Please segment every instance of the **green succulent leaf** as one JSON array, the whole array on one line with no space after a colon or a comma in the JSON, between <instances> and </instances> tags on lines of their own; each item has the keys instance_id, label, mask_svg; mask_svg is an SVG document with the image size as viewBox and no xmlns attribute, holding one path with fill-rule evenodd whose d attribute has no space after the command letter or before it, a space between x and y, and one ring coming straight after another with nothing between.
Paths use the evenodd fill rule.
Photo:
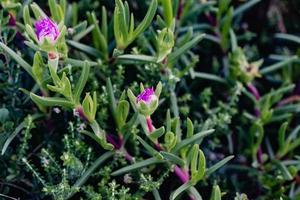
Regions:
<instances>
[{"instance_id":1,"label":"green succulent leaf","mask_svg":"<svg viewBox=\"0 0 300 200\"><path fill-rule=\"evenodd\" d=\"M175 146L175 147L172 151L173 153L177 152L183 148L189 145L193 144L198 141L211 134L214 132L214 129L209 129L211 130L202 131L196 134L189 138L183 140Z\"/></svg>"},{"instance_id":2,"label":"green succulent leaf","mask_svg":"<svg viewBox=\"0 0 300 200\"><path fill-rule=\"evenodd\" d=\"M151 153L149 154L159 159L163 159L163 156L156 150L150 145L140 137L138 135L137 138L142 145L144 146L148 153Z\"/></svg>"},{"instance_id":3,"label":"green succulent leaf","mask_svg":"<svg viewBox=\"0 0 300 200\"><path fill-rule=\"evenodd\" d=\"M54 97L42 97L37 95L33 93L30 93L30 97L36 104L41 105L46 107L53 106L59 106L67 108L71 108L71 110L74 106L74 104L68 100L64 98Z\"/></svg>"},{"instance_id":4,"label":"green succulent leaf","mask_svg":"<svg viewBox=\"0 0 300 200\"><path fill-rule=\"evenodd\" d=\"M187 138L189 138L193 136L194 132L194 127L192 122L188 117L186 122L187 124Z\"/></svg>"},{"instance_id":5,"label":"green succulent leaf","mask_svg":"<svg viewBox=\"0 0 300 200\"><path fill-rule=\"evenodd\" d=\"M156 87L155 92L155 96L156 94L157 98L159 98L162 90L162 84L163 83L159 82Z\"/></svg>"},{"instance_id":6,"label":"green succulent leaf","mask_svg":"<svg viewBox=\"0 0 300 200\"><path fill-rule=\"evenodd\" d=\"M4 50L19 64L20 64L21 68L22 66L24 70L34 79L35 79L34 74L33 76L32 68L23 58L10 48L4 44L5 43L0 42L0 47Z\"/></svg>"},{"instance_id":7,"label":"green succulent leaf","mask_svg":"<svg viewBox=\"0 0 300 200\"><path fill-rule=\"evenodd\" d=\"M123 101L119 101L117 105L116 111L116 115L119 129L121 129L124 125L126 122L129 112L129 102L125 100L121 100Z\"/></svg>"},{"instance_id":8,"label":"green succulent leaf","mask_svg":"<svg viewBox=\"0 0 300 200\"><path fill-rule=\"evenodd\" d=\"M92 56L97 57L103 57L102 51L101 53L99 50L89 46L89 45L82 44L82 43L70 40L67 40L67 44L68 44L73 47Z\"/></svg>"},{"instance_id":9,"label":"green succulent leaf","mask_svg":"<svg viewBox=\"0 0 300 200\"><path fill-rule=\"evenodd\" d=\"M34 58L32 69L32 72L35 77L35 80L36 78L38 84L39 84L40 86L43 81L43 77L44 71L46 68L45 64L44 64L42 56L40 52L39 51L35 53Z\"/></svg>"},{"instance_id":10,"label":"green succulent leaf","mask_svg":"<svg viewBox=\"0 0 300 200\"><path fill-rule=\"evenodd\" d=\"M30 5L32 10L34 14L36 19L45 18L47 18L47 16L39 6L34 2L35 3L33 3Z\"/></svg>"},{"instance_id":11,"label":"green succulent leaf","mask_svg":"<svg viewBox=\"0 0 300 200\"><path fill-rule=\"evenodd\" d=\"M259 122L255 122L251 127L249 132L250 132L251 139L252 145L252 154L253 158L255 158L260 145L262 142L262 141L264 134L264 130L263 125Z\"/></svg>"},{"instance_id":12,"label":"green succulent leaf","mask_svg":"<svg viewBox=\"0 0 300 200\"><path fill-rule=\"evenodd\" d=\"M124 49L130 44L141 34L148 28L152 21L156 13L157 7L158 5L157 0L152 0L147 12L146 15L142 21L137 27L138 28L134 29L134 16L129 14L129 7L127 3L123 4L122 0L116 0L116 4L114 14L114 32L117 44L117 48L120 50Z\"/></svg>"},{"instance_id":13,"label":"green succulent leaf","mask_svg":"<svg viewBox=\"0 0 300 200\"><path fill-rule=\"evenodd\" d=\"M48 0L48 2L51 14L54 20L59 22L60 20L59 13L58 15L57 8L57 4L56 0Z\"/></svg>"},{"instance_id":14,"label":"green succulent leaf","mask_svg":"<svg viewBox=\"0 0 300 200\"><path fill-rule=\"evenodd\" d=\"M105 139L101 138L100 138L96 135L95 134L88 131L84 131L86 130L82 131L81 132L81 133L86 135L88 136L95 141L101 146L105 149L108 150L113 150L113 148L114 148L112 144L110 144L103 140Z\"/></svg>"},{"instance_id":15,"label":"green succulent leaf","mask_svg":"<svg viewBox=\"0 0 300 200\"><path fill-rule=\"evenodd\" d=\"M93 92L93 97L91 97L90 93L86 93L86 95L82 103L83 111L85 115L89 121L89 122L93 122L94 121L97 109L97 97L96 92Z\"/></svg>"},{"instance_id":16,"label":"green succulent leaf","mask_svg":"<svg viewBox=\"0 0 300 200\"><path fill-rule=\"evenodd\" d=\"M192 180L191 180L193 184L195 184L202 179L205 173L206 169L206 160L203 152L199 149L199 145L195 144L192 148L192 152L191 167L191 172Z\"/></svg>"},{"instance_id":17,"label":"green succulent leaf","mask_svg":"<svg viewBox=\"0 0 300 200\"><path fill-rule=\"evenodd\" d=\"M163 126L159 128L154 130L149 136L152 140L156 140L160 137L165 133L165 129Z\"/></svg>"},{"instance_id":18,"label":"green succulent leaf","mask_svg":"<svg viewBox=\"0 0 300 200\"><path fill-rule=\"evenodd\" d=\"M173 11L172 0L161 0L163 8L163 14L167 27L171 28L173 21Z\"/></svg>"},{"instance_id":19,"label":"green succulent leaf","mask_svg":"<svg viewBox=\"0 0 300 200\"><path fill-rule=\"evenodd\" d=\"M170 151L176 146L177 142L177 138L174 133L173 133L169 131L165 134L164 140L165 144L164 145L168 151Z\"/></svg>"},{"instance_id":20,"label":"green succulent leaf","mask_svg":"<svg viewBox=\"0 0 300 200\"><path fill-rule=\"evenodd\" d=\"M33 26L32 25L30 14L28 5L25 5L23 9L23 17L25 26L27 23L29 26Z\"/></svg>"},{"instance_id":21,"label":"green succulent leaf","mask_svg":"<svg viewBox=\"0 0 300 200\"><path fill-rule=\"evenodd\" d=\"M160 153L163 157L165 159L169 161L174 164L176 164L180 166L184 166L185 165L185 161L179 157L171 153L163 151L160 152Z\"/></svg>"},{"instance_id":22,"label":"green succulent leaf","mask_svg":"<svg viewBox=\"0 0 300 200\"><path fill-rule=\"evenodd\" d=\"M221 191L218 185L214 185L212 190L212 194L211 195L210 200L221 200Z\"/></svg>"},{"instance_id":23,"label":"green succulent leaf","mask_svg":"<svg viewBox=\"0 0 300 200\"><path fill-rule=\"evenodd\" d=\"M107 55L105 56L106 60L108 55L107 35L107 16L105 7L102 7L102 26L100 30L100 28L94 12L90 13L88 13L88 19L89 23L94 25L94 29L92 31L93 40L96 47L98 49L104 54L102 55Z\"/></svg>"},{"instance_id":24,"label":"green succulent leaf","mask_svg":"<svg viewBox=\"0 0 300 200\"><path fill-rule=\"evenodd\" d=\"M139 114L137 112L129 119L131 120L128 120L126 124L122 127L121 132L123 132L121 133L126 132L132 128L136 123L138 119Z\"/></svg>"},{"instance_id":25,"label":"green succulent leaf","mask_svg":"<svg viewBox=\"0 0 300 200\"><path fill-rule=\"evenodd\" d=\"M76 103L79 103L82 92L88 80L90 70L90 66L88 62L86 61L85 60L83 67L82 66L82 71L79 79L75 87L74 92L74 98Z\"/></svg>"},{"instance_id":26,"label":"green succulent leaf","mask_svg":"<svg viewBox=\"0 0 300 200\"><path fill-rule=\"evenodd\" d=\"M127 93L127 94L133 107L136 108L136 98L137 98L133 93L130 88L129 90L128 88Z\"/></svg>"},{"instance_id":27,"label":"green succulent leaf","mask_svg":"<svg viewBox=\"0 0 300 200\"><path fill-rule=\"evenodd\" d=\"M282 151L285 147L286 131L288 126L288 122L286 122L282 124L279 130L278 139L279 147L279 151ZM288 147L288 144L287 145Z\"/></svg>"},{"instance_id":28,"label":"green succulent leaf","mask_svg":"<svg viewBox=\"0 0 300 200\"><path fill-rule=\"evenodd\" d=\"M139 35L144 31L145 31L148 26L149 28L149 26L151 23L156 13L156 12L158 5L157 0L152 0L147 12L146 15L142 21L135 30L133 34L133 38L135 38Z\"/></svg>"},{"instance_id":29,"label":"green succulent leaf","mask_svg":"<svg viewBox=\"0 0 300 200\"><path fill-rule=\"evenodd\" d=\"M190 182L186 182L188 183L185 183L178 188L171 194L170 199L170 200L174 200L181 194L185 191L189 189L192 185L192 183Z\"/></svg>"},{"instance_id":30,"label":"green succulent leaf","mask_svg":"<svg viewBox=\"0 0 300 200\"><path fill-rule=\"evenodd\" d=\"M158 159L159 158L154 157L152 158L150 158L133 164L122 168L118 170L113 172L114 173L111 173L112 176L116 176L129 172L133 171L146 167L150 165L162 163L166 162L166 161Z\"/></svg>"},{"instance_id":31,"label":"green succulent leaf","mask_svg":"<svg viewBox=\"0 0 300 200\"><path fill-rule=\"evenodd\" d=\"M228 162L234 158L234 156L229 156L225 158L215 164L206 170L206 176L209 176L214 172L223 166Z\"/></svg>"},{"instance_id":32,"label":"green succulent leaf","mask_svg":"<svg viewBox=\"0 0 300 200\"><path fill-rule=\"evenodd\" d=\"M197 44L204 38L205 34L200 34L196 36L192 39L192 40L188 42L174 51L169 55L168 60L171 63L175 63L176 60L180 58L179 57L195 46Z\"/></svg>"},{"instance_id":33,"label":"green succulent leaf","mask_svg":"<svg viewBox=\"0 0 300 200\"><path fill-rule=\"evenodd\" d=\"M167 132L171 131L171 116L169 108L167 111L166 118L166 130Z\"/></svg>"}]
</instances>

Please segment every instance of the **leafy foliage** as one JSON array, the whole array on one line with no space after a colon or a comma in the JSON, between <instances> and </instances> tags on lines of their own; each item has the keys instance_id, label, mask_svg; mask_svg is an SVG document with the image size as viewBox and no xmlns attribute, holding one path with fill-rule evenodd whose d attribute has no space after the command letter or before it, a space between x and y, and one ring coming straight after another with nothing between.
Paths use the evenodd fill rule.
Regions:
<instances>
[{"instance_id":1,"label":"leafy foliage","mask_svg":"<svg viewBox=\"0 0 300 200\"><path fill-rule=\"evenodd\" d=\"M209 199L213 200L230 199L240 200L255 199L299 199L299 131L300 94L299 69L299 28L293 20L299 18L299 13L292 11L300 6L297 1L271 1L251 0L243 2L222 0L216 1L146 0L84 1L48 0L22 3L18 0L0 1L0 151L0 198L23 199L129 199ZM45 18L58 32L45 28L41 39L36 33L36 23Z\"/></svg>"}]
</instances>

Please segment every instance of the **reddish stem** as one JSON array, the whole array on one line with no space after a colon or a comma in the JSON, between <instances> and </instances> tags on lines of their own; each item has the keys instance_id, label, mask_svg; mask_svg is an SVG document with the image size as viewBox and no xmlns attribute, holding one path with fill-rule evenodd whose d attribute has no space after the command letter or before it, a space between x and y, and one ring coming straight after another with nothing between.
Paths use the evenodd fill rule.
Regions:
<instances>
[{"instance_id":1,"label":"reddish stem","mask_svg":"<svg viewBox=\"0 0 300 200\"><path fill-rule=\"evenodd\" d=\"M147 115L146 119L148 130L150 134L155 130L154 125L153 127L152 121L149 115L148 117ZM153 142L155 142L156 149L160 151L164 149L163 148L159 143L157 140Z\"/></svg>"},{"instance_id":2,"label":"reddish stem","mask_svg":"<svg viewBox=\"0 0 300 200\"><path fill-rule=\"evenodd\" d=\"M175 165L174 171L175 173L183 183L185 183L189 181L189 175L188 171L185 170L180 168L179 166ZM147 115L146 120L148 129L151 134L154 130L154 127L152 123L152 121L149 115L148 117ZM164 149L163 148L159 143L157 140L155 143L156 148L160 151Z\"/></svg>"},{"instance_id":3,"label":"reddish stem","mask_svg":"<svg viewBox=\"0 0 300 200\"><path fill-rule=\"evenodd\" d=\"M258 119L259 118L261 114L260 110L257 108L254 109L255 115Z\"/></svg>"},{"instance_id":4,"label":"reddish stem","mask_svg":"<svg viewBox=\"0 0 300 200\"><path fill-rule=\"evenodd\" d=\"M107 141L113 145L115 149L119 150L121 147L121 145L116 141L114 140L116 139L114 139L112 134L107 134L106 139L107 137Z\"/></svg>"},{"instance_id":5,"label":"reddish stem","mask_svg":"<svg viewBox=\"0 0 300 200\"><path fill-rule=\"evenodd\" d=\"M182 183L187 183L189 181L190 177L188 170L186 170L181 168L177 165L175 165L174 170L175 175L179 178ZM152 123L150 116L147 116L146 119L148 129L149 133L152 133L154 130L155 129ZM158 141L156 141L155 143L156 149L160 151L164 150L164 148L160 145ZM193 196L190 193L190 200L195 200Z\"/></svg>"},{"instance_id":6,"label":"reddish stem","mask_svg":"<svg viewBox=\"0 0 300 200\"><path fill-rule=\"evenodd\" d=\"M263 162L262 155L263 157L263 153L261 145L260 145L257 152L257 158L259 163L261 164Z\"/></svg>"},{"instance_id":7,"label":"reddish stem","mask_svg":"<svg viewBox=\"0 0 300 200\"><path fill-rule=\"evenodd\" d=\"M154 127L152 123L152 121L149 115L148 117L147 115L146 120L149 133L152 133L154 131Z\"/></svg>"},{"instance_id":8,"label":"reddish stem","mask_svg":"<svg viewBox=\"0 0 300 200\"><path fill-rule=\"evenodd\" d=\"M249 90L255 97L257 101L261 98L259 93L256 87L251 83L247 84L247 86ZM257 153L257 157L258 163L262 164L263 160L262 157L263 153L261 145L259 145ZM261 113L259 109L257 108L255 108L255 115L258 119L260 117Z\"/></svg>"},{"instance_id":9,"label":"reddish stem","mask_svg":"<svg viewBox=\"0 0 300 200\"><path fill-rule=\"evenodd\" d=\"M88 121L88 117L84 114L83 107L81 106L79 106L75 108L75 111L82 120L86 122Z\"/></svg>"},{"instance_id":10,"label":"reddish stem","mask_svg":"<svg viewBox=\"0 0 300 200\"><path fill-rule=\"evenodd\" d=\"M300 101L300 95L295 95L288 97L280 101L277 105L277 107L283 106L283 105L297 101Z\"/></svg>"},{"instance_id":11,"label":"reddish stem","mask_svg":"<svg viewBox=\"0 0 300 200\"><path fill-rule=\"evenodd\" d=\"M123 136L120 132L118 135L119 136L119 140L120 148L124 154L126 160L131 161L129 162L133 162L134 159L133 156L132 157L124 147L124 143Z\"/></svg>"},{"instance_id":12,"label":"reddish stem","mask_svg":"<svg viewBox=\"0 0 300 200\"><path fill-rule=\"evenodd\" d=\"M190 178L190 176L188 170L183 169L176 165L175 164L174 171L174 172L179 179L180 179L182 183L186 183L189 182ZM196 200L192 194L189 194L189 199L192 200Z\"/></svg>"},{"instance_id":13,"label":"reddish stem","mask_svg":"<svg viewBox=\"0 0 300 200\"><path fill-rule=\"evenodd\" d=\"M119 136L118 141L115 141L114 137L113 139L113 135L109 134L107 136L107 141L112 144L115 148L117 150L123 153L126 160L130 162L132 162L134 159L133 158L124 147L124 143L122 135L120 133Z\"/></svg>"},{"instance_id":14,"label":"reddish stem","mask_svg":"<svg viewBox=\"0 0 300 200\"><path fill-rule=\"evenodd\" d=\"M205 14L210 24L214 27L216 27L217 23L215 18L212 16L211 15L209 12L206 12Z\"/></svg>"},{"instance_id":15,"label":"reddish stem","mask_svg":"<svg viewBox=\"0 0 300 200\"><path fill-rule=\"evenodd\" d=\"M190 177L189 178L189 174L187 170L182 169L178 166L176 165L174 168L174 172L177 176L182 182L182 183L186 183L188 182Z\"/></svg>"},{"instance_id":16,"label":"reddish stem","mask_svg":"<svg viewBox=\"0 0 300 200\"><path fill-rule=\"evenodd\" d=\"M260 99L260 95L256 87L251 83L247 84L247 87L250 92L254 95L257 101ZM254 113L255 111L255 115L257 118L260 117L261 113L259 109L257 108L255 108Z\"/></svg>"},{"instance_id":17,"label":"reddish stem","mask_svg":"<svg viewBox=\"0 0 300 200\"><path fill-rule=\"evenodd\" d=\"M15 16L11 13L9 13L9 20L8 25L11 26L16 26L16 20Z\"/></svg>"},{"instance_id":18,"label":"reddish stem","mask_svg":"<svg viewBox=\"0 0 300 200\"><path fill-rule=\"evenodd\" d=\"M179 5L177 13L177 20L180 20L183 10L183 1L181 0L179 0Z\"/></svg>"},{"instance_id":19,"label":"reddish stem","mask_svg":"<svg viewBox=\"0 0 300 200\"><path fill-rule=\"evenodd\" d=\"M250 92L255 96L256 100L259 100L260 99L260 95L257 89L252 83L248 83L247 86Z\"/></svg>"},{"instance_id":20,"label":"reddish stem","mask_svg":"<svg viewBox=\"0 0 300 200\"><path fill-rule=\"evenodd\" d=\"M123 154L124 152L124 156L127 161L133 162L134 158L129 154L127 150L124 149Z\"/></svg>"}]
</instances>

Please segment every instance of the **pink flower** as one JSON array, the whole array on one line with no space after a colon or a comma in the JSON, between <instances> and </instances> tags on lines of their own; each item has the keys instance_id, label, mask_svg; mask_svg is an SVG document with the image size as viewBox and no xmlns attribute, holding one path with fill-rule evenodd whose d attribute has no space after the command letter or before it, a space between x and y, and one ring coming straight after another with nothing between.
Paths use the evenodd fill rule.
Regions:
<instances>
[{"instance_id":1,"label":"pink flower","mask_svg":"<svg viewBox=\"0 0 300 200\"><path fill-rule=\"evenodd\" d=\"M154 100L158 98L156 96L153 88L146 88L143 92L138 95L136 100L137 102L138 103L142 101L146 104L149 104Z\"/></svg>"},{"instance_id":2,"label":"pink flower","mask_svg":"<svg viewBox=\"0 0 300 200\"><path fill-rule=\"evenodd\" d=\"M48 38L49 39L53 42L55 42L55 41L59 35L59 30L57 24L52 21L52 20L48 18L45 18L40 20L35 23L36 34L39 41L43 41L44 38Z\"/></svg>"}]
</instances>

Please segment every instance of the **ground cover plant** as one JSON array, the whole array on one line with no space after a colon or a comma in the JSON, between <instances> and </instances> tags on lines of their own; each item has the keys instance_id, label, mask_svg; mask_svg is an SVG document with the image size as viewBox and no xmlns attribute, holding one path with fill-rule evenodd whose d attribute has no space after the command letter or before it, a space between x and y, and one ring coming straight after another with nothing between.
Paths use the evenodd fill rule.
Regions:
<instances>
[{"instance_id":1,"label":"ground cover plant","mask_svg":"<svg viewBox=\"0 0 300 200\"><path fill-rule=\"evenodd\" d=\"M231 0L114 0L91 0L71 1L61 0L35 1L1 0L0 5L0 186L0 199L47 199L64 200L68 199L117 200L164 199L219 200L224 199L245 200L250 199L269 200L278 199L283 200L300 199L300 158L299 154L300 110L300 23L299 0L251 0L245 1Z\"/></svg>"}]
</instances>

